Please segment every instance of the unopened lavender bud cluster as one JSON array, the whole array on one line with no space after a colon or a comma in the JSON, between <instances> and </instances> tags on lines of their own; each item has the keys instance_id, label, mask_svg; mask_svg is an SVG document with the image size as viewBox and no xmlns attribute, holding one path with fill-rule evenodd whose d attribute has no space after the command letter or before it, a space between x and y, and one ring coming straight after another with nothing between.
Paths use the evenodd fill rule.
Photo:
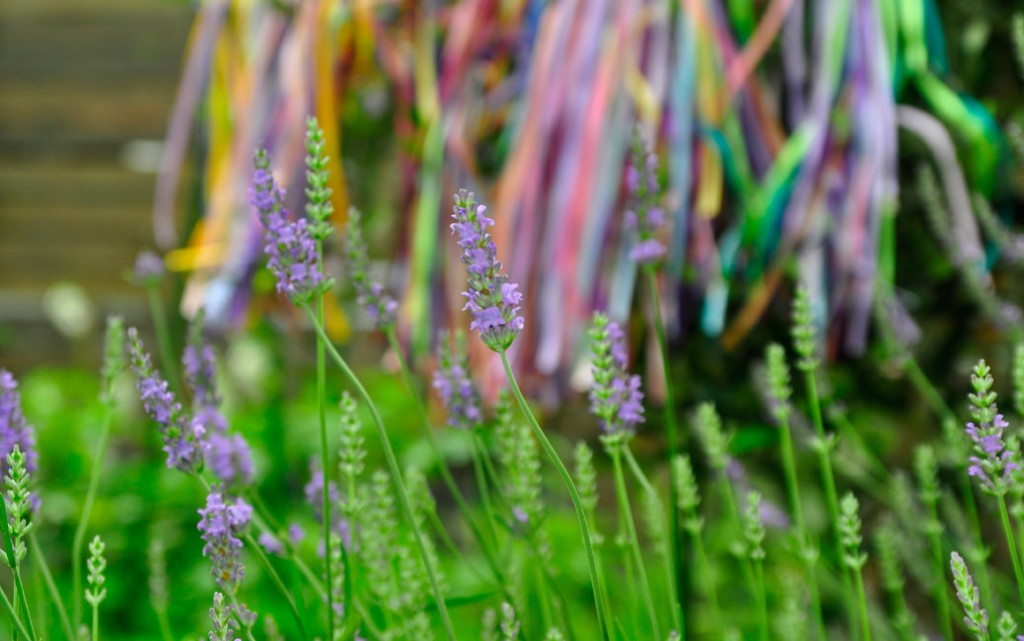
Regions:
<instances>
[{"instance_id":1,"label":"unopened lavender bud cluster","mask_svg":"<svg viewBox=\"0 0 1024 641\"><path fill-rule=\"evenodd\" d=\"M508 276L502 272L502 263L497 259L496 247L487 228L494 226L494 221L485 215L486 207L477 203L473 194L461 189L455 196L454 219L451 228L462 251L461 259L468 271L468 289L464 292L467 302L464 308L474 315L469 329L479 331L484 343L491 349L497 352L505 351L524 327L524 318L519 314L522 297L517 284L510 282Z\"/></svg>"},{"instance_id":2,"label":"unopened lavender bud cluster","mask_svg":"<svg viewBox=\"0 0 1024 641\"><path fill-rule=\"evenodd\" d=\"M1013 474L1018 468L1018 464L1014 462L1014 454L1007 446L1004 436L1004 431L1009 425L998 411L996 403L997 394L992 389L993 382L989 366L982 359L974 368L971 378L973 393L969 394L969 400L974 421L966 423L966 432L972 441L974 454L969 457L968 475L978 478L983 489L993 494L1001 496L1006 494L1013 486Z\"/></svg>"},{"instance_id":3,"label":"unopened lavender bud cluster","mask_svg":"<svg viewBox=\"0 0 1024 641\"><path fill-rule=\"evenodd\" d=\"M293 218L283 204L284 192L278 185L270 169L270 160L268 152L261 148L255 154L251 194L251 203L257 212L265 234L264 250L268 257L268 266L277 279L277 290L297 303L307 302L329 285L321 272L319 251L309 223L305 218Z\"/></svg>"},{"instance_id":4,"label":"unopened lavender bud cluster","mask_svg":"<svg viewBox=\"0 0 1024 641\"><path fill-rule=\"evenodd\" d=\"M136 377L138 391L146 413L157 425L164 444L163 448L167 456L167 466L187 472L197 471L201 462L199 440L200 434L195 433L195 427L188 419L181 405L170 390L169 385L152 366L150 355L145 351L145 347L136 328L128 328L128 344L131 368Z\"/></svg>"},{"instance_id":5,"label":"unopened lavender bud cluster","mask_svg":"<svg viewBox=\"0 0 1024 641\"><path fill-rule=\"evenodd\" d=\"M217 485L209 491L205 507L198 510L201 519L198 524L198 528L205 543L202 554L210 559L213 577L223 589L234 591L242 581L244 572L240 556L243 536L252 516L252 509L244 500L226 497Z\"/></svg>"},{"instance_id":6,"label":"unopened lavender bud cluster","mask_svg":"<svg viewBox=\"0 0 1024 641\"><path fill-rule=\"evenodd\" d=\"M479 393L471 378L465 346L461 336L456 336L453 345L446 333L441 333L438 342L437 367L433 376L433 387L438 393L448 415L447 421L450 426L458 428L472 428L482 423L483 415L480 406Z\"/></svg>"},{"instance_id":7,"label":"unopened lavender bud cluster","mask_svg":"<svg viewBox=\"0 0 1024 641\"><path fill-rule=\"evenodd\" d=\"M625 213L625 222L628 229L635 233L635 241L629 255L634 262L643 265L655 264L665 257L666 247L658 238L665 222L665 213L660 203L661 193L658 176L658 158L650 148L640 137L636 136L630 163L626 169L626 185L630 207Z\"/></svg>"},{"instance_id":8,"label":"unopened lavender bud cluster","mask_svg":"<svg viewBox=\"0 0 1024 641\"><path fill-rule=\"evenodd\" d=\"M593 383L590 393L591 410L600 420L606 435L633 434L637 424L644 421L643 394L639 376L628 373L626 360L627 354L624 334L620 326L601 313L596 313L589 333L591 342Z\"/></svg>"},{"instance_id":9,"label":"unopened lavender bud cluster","mask_svg":"<svg viewBox=\"0 0 1024 641\"><path fill-rule=\"evenodd\" d=\"M380 283L373 280L369 275L370 265L368 252L362 230L362 215L357 208L350 208L349 212L344 246L346 265L349 275L357 294L357 302L367 313L378 329L388 328L394 324L398 306L395 300Z\"/></svg>"},{"instance_id":10,"label":"unopened lavender bud cluster","mask_svg":"<svg viewBox=\"0 0 1024 641\"><path fill-rule=\"evenodd\" d=\"M12 374L5 369L0 369L0 475L7 475L9 468L6 462L9 455L17 448L25 455L26 469L30 472L36 472L38 464L38 455L34 428L29 424L22 413L21 400L17 382Z\"/></svg>"}]
</instances>

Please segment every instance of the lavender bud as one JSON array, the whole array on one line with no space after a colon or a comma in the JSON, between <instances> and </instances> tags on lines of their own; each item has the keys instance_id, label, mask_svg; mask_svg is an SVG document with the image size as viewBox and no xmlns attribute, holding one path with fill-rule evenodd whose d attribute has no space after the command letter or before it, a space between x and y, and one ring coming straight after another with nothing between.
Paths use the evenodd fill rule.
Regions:
<instances>
[{"instance_id":1,"label":"lavender bud","mask_svg":"<svg viewBox=\"0 0 1024 641\"><path fill-rule=\"evenodd\" d=\"M461 190L456 196L453 217L455 221L450 226L462 251L462 262L466 265L468 274L468 287L464 294L467 300L464 310L468 310L474 315L469 329L479 331L483 342L495 352L505 352L524 327L524 319L519 313L522 297L517 284L510 282L508 276L502 272L502 265L497 256L495 245L487 228L494 225L494 221L485 215L486 207L476 203L474 194Z\"/></svg>"},{"instance_id":2,"label":"lavender bud","mask_svg":"<svg viewBox=\"0 0 1024 641\"><path fill-rule=\"evenodd\" d=\"M225 602L224 595L219 592L215 592L213 596L213 606L210 610L210 618L213 625L213 629L209 634L209 641L232 641L235 639L234 632L236 625L232 617L232 611L230 606Z\"/></svg>"},{"instance_id":3,"label":"lavender bud","mask_svg":"<svg viewBox=\"0 0 1024 641\"><path fill-rule=\"evenodd\" d=\"M304 488L305 499L312 509L315 520L319 523L323 523L323 507L324 475L322 470L313 469L317 462L311 460L311 478ZM332 509L331 521L335 523L340 522L334 515L334 510L341 498L340 491L333 480L328 483L328 500Z\"/></svg>"},{"instance_id":4,"label":"lavender bud","mask_svg":"<svg viewBox=\"0 0 1024 641\"><path fill-rule=\"evenodd\" d=\"M781 346L772 342L767 348L765 355L767 380L771 402L770 410L775 420L781 424L788 420L791 410L790 398L792 394L789 369L786 360L785 349Z\"/></svg>"},{"instance_id":5,"label":"lavender bud","mask_svg":"<svg viewBox=\"0 0 1024 641\"><path fill-rule=\"evenodd\" d=\"M848 492L840 501L839 531L841 544L843 549L843 562L847 567L856 572L861 570L867 561L867 555L860 552L860 546L862 541L861 530L861 521L859 515L859 502L852 493Z\"/></svg>"},{"instance_id":6,"label":"lavender bud","mask_svg":"<svg viewBox=\"0 0 1024 641\"><path fill-rule=\"evenodd\" d=\"M212 574L217 582L224 590L233 591L240 585L244 575L244 570L240 556L242 545L241 537L246 529L252 516L252 508L241 499L225 499L219 486L213 486L208 494L205 508L201 508L198 512L201 518L198 524L198 529L204 542L203 555L210 558Z\"/></svg>"},{"instance_id":7,"label":"lavender bud","mask_svg":"<svg viewBox=\"0 0 1024 641\"><path fill-rule=\"evenodd\" d=\"M713 403L704 403L699 406L693 419L696 432L704 448L711 467L721 472L725 472L729 464L729 445L730 437L723 431L721 419Z\"/></svg>"},{"instance_id":8,"label":"lavender bud","mask_svg":"<svg viewBox=\"0 0 1024 641\"><path fill-rule=\"evenodd\" d=\"M811 305L809 291L802 285L797 288L793 302L792 325L792 338L795 350L799 357L797 364L798 369L805 372L812 370L816 367L819 361L817 353L818 343L818 331Z\"/></svg>"},{"instance_id":9,"label":"lavender bud","mask_svg":"<svg viewBox=\"0 0 1024 641\"><path fill-rule=\"evenodd\" d=\"M87 580L88 586L83 594L85 599L95 610L106 597L105 578L104 574L107 564L106 560L103 554L105 550L105 544L97 534L92 540L89 545L90 556L87 562L88 575Z\"/></svg>"},{"instance_id":10,"label":"lavender bud","mask_svg":"<svg viewBox=\"0 0 1024 641\"><path fill-rule=\"evenodd\" d=\"M697 481L689 457L685 455L678 455L672 459L673 472L672 476L676 486L677 504L678 509L684 516L684 527L694 536L698 535L704 523L697 512L700 502L700 495Z\"/></svg>"},{"instance_id":11,"label":"lavender bud","mask_svg":"<svg viewBox=\"0 0 1024 641\"><path fill-rule=\"evenodd\" d=\"M506 602L502 604L501 608L502 614L500 627L502 635L502 641L518 641L519 635L520 625L516 618L516 614L512 605Z\"/></svg>"},{"instance_id":12,"label":"lavender bud","mask_svg":"<svg viewBox=\"0 0 1024 641\"><path fill-rule=\"evenodd\" d=\"M15 444L12 452L7 455L7 472L4 480L7 491L3 500L6 500L9 522L10 533L15 559L7 559L9 567L19 568L27 552L25 538L32 526L28 519L32 511L31 498L28 488L29 476L26 467L26 459L19 446Z\"/></svg>"},{"instance_id":13,"label":"lavender bud","mask_svg":"<svg viewBox=\"0 0 1024 641\"><path fill-rule=\"evenodd\" d=\"M744 515L744 536L746 543L746 552L749 559L755 562L764 561L765 555L763 544L766 534L761 512L761 495L755 491L750 491L747 496L747 508Z\"/></svg>"},{"instance_id":14,"label":"lavender bud","mask_svg":"<svg viewBox=\"0 0 1024 641\"><path fill-rule=\"evenodd\" d=\"M308 117L306 125L306 190L307 202L305 210L310 222L310 235L317 240L324 240L332 231L330 220L333 213L333 205L331 201L332 191L328 184L329 179L328 158L324 152L325 147L324 134L315 117Z\"/></svg>"},{"instance_id":15,"label":"lavender bud","mask_svg":"<svg viewBox=\"0 0 1024 641\"><path fill-rule=\"evenodd\" d=\"M968 395L974 422L967 422L965 431L972 441L974 454L969 457L968 475L978 478L983 490L1002 497L1012 488L1014 472L1020 468L1014 461L1014 453L1008 449L1004 440L1004 431L1009 425L998 411L996 403L997 394L992 389L993 380L990 373L990 369L983 359L975 366L971 379L974 392Z\"/></svg>"},{"instance_id":16,"label":"lavender bud","mask_svg":"<svg viewBox=\"0 0 1024 641\"><path fill-rule=\"evenodd\" d=\"M461 334L456 334L453 346L446 332L442 332L438 339L437 365L433 377L433 386L439 395L448 415L447 421L449 425L456 428L471 429L479 425L483 420L483 414L480 408L479 394L470 376L468 360Z\"/></svg>"},{"instance_id":17,"label":"lavender bud","mask_svg":"<svg viewBox=\"0 0 1024 641\"><path fill-rule=\"evenodd\" d=\"M107 322L104 345L104 355L101 375L103 382L101 396L105 403L112 402L112 389L115 378L123 371L126 365L125 345L126 339L126 332L123 318L119 316L109 316Z\"/></svg>"},{"instance_id":18,"label":"lavender bud","mask_svg":"<svg viewBox=\"0 0 1024 641\"><path fill-rule=\"evenodd\" d=\"M575 475L575 480L581 503L588 513L592 513L596 510L598 501L597 473L594 466L593 451L585 442L579 441L574 449Z\"/></svg>"},{"instance_id":19,"label":"lavender bud","mask_svg":"<svg viewBox=\"0 0 1024 641\"><path fill-rule=\"evenodd\" d=\"M626 371L626 351L624 334L618 324L611 321L604 314L595 313L592 327L589 333L591 341L593 384L590 392L591 410L601 421L602 428L606 435L628 437L634 433L637 424L644 421L643 395L640 378Z\"/></svg>"},{"instance_id":20,"label":"lavender bud","mask_svg":"<svg viewBox=\"0 0 1024 641\"><path fill-rule=\"evenodd\" d=\"M976 585L962 557L955 550L951 555L951 569L953 574L957 597L965 612L964 622L967 628L980 638L988 638L988 613L981 605L980 590Z\"/></svg>"},{"instance_id":21,"label":"lavender bud","mask_svg":"<svg viewBox=\"0 0 1024 641\"><path fill-rule=\"evenodd\" d=\"M1015 636L1016 631L1018 626L1012 615L1009 612L1003 611L997 623L997 628L998 641L1018 641L1019 637Z\"/></svg>"},{"instance_id":22,"label":"lavender bud","mask_svg":"<svg viewBox=\"0 0 1024 641\"><path fill-rule=\"evenodd\" d=\"M357 294L357 302L367 313L378 329L385 329L394 325L398 305L394 298L385 291L384 286L370 278L370 264L368 252L362 229L362 214L355 207L349 209L344 245L344 253L346 266Z\"/></svg>"},{"instance_id":23,"label":"lavender bud","mask_svg":"<svg viewBox=\"0 0 1024 641\"><path fill-rule=\"evenodd\" d=\"M341 427L339 461L339 467L344 477L352 479L361 474L364 469L364 460L366 456L365 440L361 433L362 424L358 417L356 403L347 391L342 394L340 405Z\"/></svg>"}]
</instances>

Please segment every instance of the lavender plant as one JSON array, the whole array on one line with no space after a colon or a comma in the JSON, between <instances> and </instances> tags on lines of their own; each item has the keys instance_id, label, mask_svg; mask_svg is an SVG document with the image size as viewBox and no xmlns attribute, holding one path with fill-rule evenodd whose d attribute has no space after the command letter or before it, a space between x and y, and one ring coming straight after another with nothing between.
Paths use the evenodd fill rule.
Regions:
<instances>
[{"instance_id":1,"label":"lavender plant","mask_svg":"<svg viewBox=\"0 0 1024 641\"><path fill-rule=\"evenodd\" d=\"M1024 606L1024 570L1021 565L1019 549L1016 542L1006 503L1006 496L1014 485L1014 473L1020 466L1014 462L1016 454L1008 448L1004 436L1004 431L1009 425L998 411L996 403L997 394L992 390L993 380L988 365L982 359L974 368L971 378L973 392L967 396L971 406L970 412L975 421L966 423L966 433L971 439L974 453L970 458L969 475L976 478L982 490L996 497L1001 520L1013 567L1021 603Z\"/></svg>"},{"instance_id":2,"label":"lavender plant","mask_svg":"<svg viewBox=\"0 0 1024 641\"><path fill-rule=\"evenodd\" d=\"M965 615L963 620L965 625L978 641L990 641L988 626L989 621L987 610L982 607L980 592L963 559L955 550L951 555L950 565L956 590L956 595L964 610Z\"/></svg>"},{"instance_id":3,"label":"lavender plant","mask_svg":"<svg viewBox=\"0 0 1024 641\"><path fill-rule=\"evenodd\" d=\"M571 476L558 454L536 419L520 389L508 359L507 350L525 324L523 317L519 315L522 294L518 291L518 285L510 282L497 257L496 247L487 229L495 223L485 215L486 207L477 203L473 194L461 190L455 197L454 221L451 226L462 252L461 258L468 271L468 288L464 294L468 300L464 309L471 311L473 318L469 329L478 331L484 344L501 357L506 376L522 412L549 459L558 472L570 495L582 535L601 635L604 641L611 641L604 604L603 588L597 566L592 537L586 514Z\"/></svg>"},{"instance_id":4,"label":"lavender plant","mask_svg":"<svg viewBox=\"0 0 1024 641\"><path fill-rule=\"evenodd\" d=\"M753 566L755 579L755 590L758 612L759 635L762 641L767 641L770 637L767 597L764 574L764 562L766 555L763 545L766 534L761 511L761 495L755 491L750 491L747 496L747 507L744 517L744 537L746 541L746 554L748 562Z\"/></svg>"}]
</instances>

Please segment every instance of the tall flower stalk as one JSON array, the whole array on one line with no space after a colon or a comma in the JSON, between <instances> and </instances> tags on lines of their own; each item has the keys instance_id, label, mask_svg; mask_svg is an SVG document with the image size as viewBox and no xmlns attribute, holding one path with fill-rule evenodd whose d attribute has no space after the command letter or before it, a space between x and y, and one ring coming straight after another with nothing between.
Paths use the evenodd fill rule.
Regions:
<instances>
[{"instance_id":1,"label":"tall flower stalk","mask_svg":"<svg viewBox=\"0 0 1024 641\"><path fill-rule=\"evenodd\" d=\"M611 639L604 605L603 586L597 566L592 536L584 507L572 477L534 415L519 386L509 361L507 351L518 334L524 327L524 319L519 314L522 297L517 284L510 282L497 258L495 245L487 229L495 223L485 215L486 208L476 202L475 198L470 192L460 191L455 197L453 232L457 237L468 273L467 303L464 309L469 310L473 317L469 329L478 331L484 344L500 356L506 377L521 409L540 444L565 485L573 504L586 552L601 636L606 641Z\"/></svg>"},{"instance_id":2,"label":"tall flower stalk","mask_svg":"<svg viewBox=\"0 0 1024 641\"><path fill-rule=\"evenodd\" d=\"M871 641L872 636L867 606L867 601L862 572L868 556L860 551L862 539L861 530L861 521L859 515L859 503L854 495L848 492L841 501L840 534L842 545L842 562L854 579L854 597L858 605L858 612L861 628L861 641Z\"/></svg>"},{"instance_id":3,"label":"tall flower stalk","mask_svg":"<svg viewBox=\"0 0 1024 641\"><path fill-rule=\"evenodd\" d=\"M626 213L626 224L635 237L630 257L642 270L650 293L651 315L656 335L665 388L663 415L667 434L669 460L673 460L679 452L680 445L676 417L674 381L669 358L667 337L662 311L661 290L658 283L658 274L666 253L666 248L659 238L663 232L665 216L661 201L662 196L658 173L658 158L637 133L634 138L631 162L626 171L626 183L630 208ZM675 579L674 592L681 593L683 578L680 572L680 543L682 539L678 511L672 508L669 518L669 542L670 562ZM675 505L677 501L674 471L669 467L669 505ZM682 604L677 601L674 605L675 610L682 612Z\"/></svg>"},{"instance_id":4,"label":"tall flower stalk","mask_svg":"<svg viewBox=\"0 0 1024 641\"><path fill-rule=\"evenodd\" d=\"M787 492L797 541L798 553L803 563L813 613L819 639L825 640L826 636L816 569L817 551L811 542L811 537L805 522L790 421L792 411L791 400L792 393L790 373L786 358L785 349L780 345L772 343L767 347L765 357L769 391L771 402L770 411L780 430L780 446Z\"/></svg>"},{"instance_id":5,"label":"tall flower stalk","mask_svg":"<svg viewBox=\"0 0 1024 641\"><path fill-rule=\"evenodd\" d=\"M747 558L754 570L755 582L755 594L757 602L759 635L761 641L769 641L770 636L767 600L764 572L764 562L766 555L763 545L766 534L761 512L761 495L755 491L751 491L747 497L747 507L744 517L744 536L746 540L746 552Z\"/></svg>"},{"instance_id":6,"label":"tall flower stalk","mask_svg":"<svg viewBox=\"0 0 1024 641\"><path fill-rule=\"evenodd\" d=\"M332 191L328 185L328 159L324 152L325 143L323 132L315 118L309 118L307 122L306 143L307 217L310 222L310 235L316 242L316 255L318 259L323 257L323 241L332 231L330 219L333 212ZM316 347L317 413L320 431L321 461L325 485L330 482L330 458L326 416L326 351L322 339L318 335ZM328 638L333 639L335 635L335 618L332 567L329 553L325 552L324 557L327 597ZM323 492L323 539L325 550L329 548L332 533L331 526L331 512L328 492ZM321 287L316 290L315 301L317 319L321 325L324 320L324 297L327 287ZM324 275L322 260L317 260L316 268L323 283L329 282Z\"/></svg>"},{"instance_id":7,"label":"tall flower stalk","mask_svg":"<svg viewBox=\"0 0 1024 641\"><path fill-rule=\"evenodd\" d=\"M927 445L922 445L914 451L914 466L919 488L919 494L927 513L924 529L931 549L934 577L934 597L939 610L938 614L944 639L952 641L953 635L951 605L945 580L945 558L942 540L943 527L939 518L938 505L940 494L937 463L933 449Z\"/></svg>"},{"instance_id":8,"label":"tall flower stalk","mask_svg":"<svg viewBox=\"0 0 1024 641\"><path fill-rule=\"evenodd\" d=\"M72 596L73 620L76 627L81 624L82 610L82 551L103 467L115 407L114 392L113 388L117 377L124 368L126 363L124 350L126 337L123 318L111 316L107 324L103 368L101 375L102 390L101 397L103 408L98 440L93 458L87 493L83 503L82 512L74 536L72 546Z\"/></svg>"},{"instance_id":9,"label":"tall flower stalk","mask_svg":"<svg viewBox=\"0 0 1024 641\"><path fill-rule=\"evenodd\" d=\"M616 479L616 488L628 540L632 550L641 584L641 593L647 601L655 634L659 636L656 615L636 532L622 468L622 458L626 460L645 493L646 499L655 509L657 521L655 527L662 532L666 530L661 505L656 492L633 457L629 444L638 423L644 420L640 378L627 372L625 336L622 329L603 314L596 313L590 333L594 384L590 392L591 410L600 419L603 432L602 440L613 462ZM673 627L678 633L683 634L682 614L676 594L677 583L670 543L666 541L665 560L667 586L670 596Z\"/></svg>"},{"instance_id":10,"label":"tall flower stalk","mask_svg":"<svg viewBox=\"0 0 1024 641\"><path fill-rule=\"evenodd\" d=\"M1018 476L1014 473L1020 468L1016 460L1018 454L1008 447L1004 433L1009 424L998 411L996 403L997 394L992 389L993 381L989 366L982 359L974 368L971 378L973 392L968 396L974 421L966 424L966 432L971 441L974 453L970 456L968 474L977 479L982 490L996 497L1000 513L1000 517L1010 554L1022 607L1024 604L1024 570L1021 565L1020 552L1017 546L1006 503L1006 496L1018 481Z\"/></svg>"},{"instance_id":11,"label":"tall flower stalk","mask_svg":"<svg viewBox=\"0 0 1024 641\"><path fill-rule=\"evenodd\" d=\"M815 427L815 437L811 445L817 455L837 556L842 557L842 547L838 491L832 464L832 453L836 445L835 434L826 434L822 413L822 408L818 391L816 374L820 359L818 352L819 346L818 325L815 321L808 290L802 284L796 289L792 314L792 338L795 351L798 357L797 367L803 374L807 400L807 407ZM848 572L840 570L847 602L847 610L852 613L856 605L850 599L855 592ZM853 636L855 624L851 615L849 622Z\"/></svg>"},{"instance_id":12,"label":"tall flower stalk","mask_svg":"<svg viewBox=\"0 0 1024 641\"><path fill-rule=\"evenodd\" d=\"M373 279L370 274L368 253L362 229L362 216L358 209L350 208L344 241L344 252L347 271L356 291L358 304L365 310L377 329L383 332L398 362L400 374L414 402L420 425L438 465L443 481L482 551L496 582L505 585L495 550L485 537L462 492L456 483L435 435L421 396L418 392L403 348L398 338L395 325L396 302L383 285ZM466 417L475 422L482 420L482 415ZM493 545L497 544L496 538L492 536ZM491 515L488 510L488 524Z\"/></svg>"}]
</instances>

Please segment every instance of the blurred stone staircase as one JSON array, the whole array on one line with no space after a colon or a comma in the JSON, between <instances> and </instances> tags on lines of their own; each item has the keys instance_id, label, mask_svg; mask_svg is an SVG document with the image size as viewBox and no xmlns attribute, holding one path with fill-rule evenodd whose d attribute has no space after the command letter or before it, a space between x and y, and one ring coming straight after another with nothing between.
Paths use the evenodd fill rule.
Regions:
<instances>
[{"instance_id":1,"label":"blurred stone staircase","mask_svg":"<svg viewBox=\"0 0 1024 641\"><path fill-rule=\"evenodd\" d=\"M70 282L79 285L97 312L97 319L108 311L142 313L142 293L124 278L140 248L152 246L151 207L155 163L168 118L193 13L191 4L177 0L3 0L0 4L0 366L59 358L68 354L67 341L57 340L44 312L44 293L56 283Z\"/></svg>"}]
</instances>

